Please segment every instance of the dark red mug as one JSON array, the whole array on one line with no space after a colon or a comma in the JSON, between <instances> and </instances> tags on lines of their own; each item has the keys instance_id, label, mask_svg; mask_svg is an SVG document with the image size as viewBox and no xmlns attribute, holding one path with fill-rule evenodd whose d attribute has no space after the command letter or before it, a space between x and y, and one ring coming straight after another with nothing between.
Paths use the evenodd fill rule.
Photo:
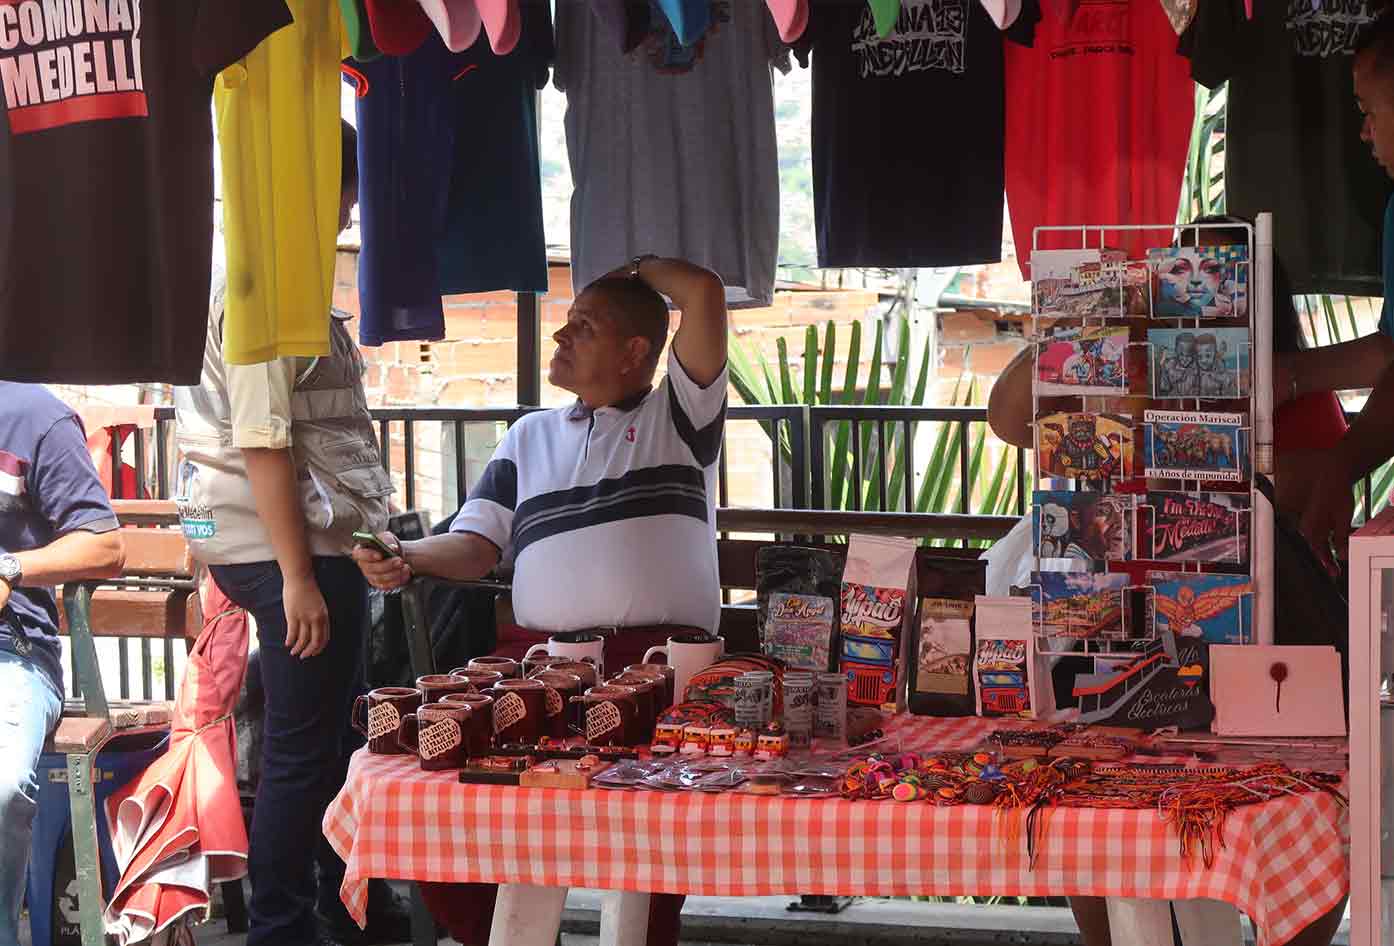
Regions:
<instances>
[{"instance_id":1,"label":"dark red mug","mask_svg":"<svg viewBox=\"0 0 1394 946\"><path fill-rule=\"evenodd\" d=\"M473 691L475 687L474 683L469 679L452 674L432 674L418 677L416 681L416 688L422 692L422 705L437 703L443 696L453 693L465 693Z\"/></svg>"},{"instance_id":2,"label":"dark red mug","mask_svg":"<svg viewBox=\"0 0 1394 946\"><path fill-rule=\"evenodd\" d=\"M440 701L444 704L463 704L471 707L473 711L470 717L466 734L466 750L469 758L478 758L490 755L493 735L493 697L487 694L486 693L449 694Z\"/></svg>"},{"instance_id":3,"label":"dark red mug","mask_svg":"<svg viewBox=\"0 0 1394 946\"><path fill-rule=\"evenodd\" d=\"M658 704L660 700L661 685L650 677L637 674L625 673L612 678L606 686L629 688L635 692L638 714L636 725L639 733L640 742L651 742L659 713Z\"/></svg>"},{"instance_id":4,"label":"dark red mug","mask_svg":"<svg viewBox=\"0 0 1394 946\"><path fill-rule=\"evenodd\" d=\"M493 671L501 673L505 678L520 678L522 674L521 666L518 661L506 657L488 656L473 658L467 665L468 669Z\"/></svg>"},{"instance_id":5,"label":"dark red mug","mask_svg":"<svg viewBox=\"0 0 1394 946\"><path fill-rule=\"evenodd\" d=\"M600 686L588 689L583 696L577 698L584 712L586 744L598 746L625 746L640 744L636 722L638 713L636 695L631 689L622 687Z\"/></svg>"},{"instance_id":6,"label":"dark red mug","mask_svg":"<svg viewBox=\"0 0 1394 946\"><path fill-rule=\"evenodd\" d=\"M403 716L416 711L421 706L422 694L418 689L401 687L381 687L356 698L351 713L351 723L356 730L367 738L369 752L376 754L406 754L397 742L397 733Z\"/></svg>"},{"instance_id":7,"label":"dark red mug","mask_svg":"<svg viewBox=\"0 0 1394 946\"><path fill-rule=\"evenodd\" d=\"M471 669L466 666L450 671L450 675L466 679L473 685L476 691L486 690L504 678L504 675L496 671Z\"/></svg>"},{"instance_id":8,"label":"dark red mug","mask_svg":"<svg viewBox=\"0 0 1394 946\"><path fill-rule=\"evenodd\" d=\"M551 670L544 670L536 673L532 678L541 681L548 687L547 700L547 718L546 735L556 739L565 739L575 729L579 731L579 717L570 699L582 695L583 691L581 678L574 674Z\"/></svg>"},{"instance_id":9,"label":"dark red mug","mask_svg":"<svg viewBox=\"0 0 1394 946\"><path fill-rule=\"evenodd\" d=\"M402 717L397 736L399 745L404 751L419 756L421 770L434 771L462 768L468 759L468 735L475 708L471 704L450 701L425 704L414 713L409 713Z\"/></svg>"},{"instance_id":10,"label":"dark red mug","mask_svg":"<svg viewBox=\"0 0 1394 946\"><path fill-rule=\"evenodd\" d=\"M523 658L521 662L523 677L533 677L536 673L550 668L555 664L568 662L569 658L564 657L550 656L545 653Z\"/></svg>"},{"instance_id":11,"label":"dark red mug","mask_svg":"<svg viewBox=\"0 0 1394 946\"><path fill-rule=\"evenodd\" d=\"M583 691L599 685L600 680L595 665L585 661L562 661L548 666L549 670L574 674L582 680Z\"/></svg>"},{"instance_id":12,"label":"dark red mug","mask_svg":"<svg viewBox=\"0 0 1394 946\"><path fill-rule=\"evenodd\" d=\"M493 718L493 732L495 744L500 746L508 744L536 744L546 731L548 687L540 681L531 679L504 679L487 691L494 697Z\"/></svg>"},{"instance_id":13,"label":"dark red mug","mask_svg":"<svg viewBox=\"0 0 1394 946\"><path fill-rule=\"evenodd\" d=\"M637 674L654 680L658 687L656 695L657 712L660 717L672 704L672 686L675 679L672 668L654 664L634 664L625 668L624 673L629 674Z\"/></svg>"}]
</instances>

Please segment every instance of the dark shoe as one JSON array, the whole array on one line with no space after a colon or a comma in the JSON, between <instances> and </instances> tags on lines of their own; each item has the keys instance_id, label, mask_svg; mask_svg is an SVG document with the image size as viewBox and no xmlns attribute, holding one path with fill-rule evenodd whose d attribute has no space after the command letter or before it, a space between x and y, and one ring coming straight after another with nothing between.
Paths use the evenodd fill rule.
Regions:
<instances>
[{"instance_id":1,"label":"dark shoe","mask_svg":"<svg viewBox=\"0 0 1394 946\"><path fill-rule=\"evenodd\" d=\"M369 941L365 932L359 929L344 909L341 907L328 916L322 911L316 910L318 941L319 946L369 946Z\"/></svg>"},{"instance_id":2,"label":"dark shoe","mask_svg":"<svg viewBox=\"0 0 1394 946\"><path fill-rule=\"evenodd\" d=\"M412 939L411 910L409 902L394 891L384 880L373 880L369 882L367 916L367 928L361 932L367 945L410 943Z\"/></svg>"}]
</instances>

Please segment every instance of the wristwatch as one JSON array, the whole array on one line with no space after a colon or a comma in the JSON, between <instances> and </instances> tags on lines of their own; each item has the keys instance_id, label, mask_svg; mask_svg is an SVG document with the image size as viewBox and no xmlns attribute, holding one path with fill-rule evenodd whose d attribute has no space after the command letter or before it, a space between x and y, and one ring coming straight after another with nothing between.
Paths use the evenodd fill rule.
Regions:
<instances>
[{"instance_id":1,"label":"wristwatch","mask_svg":"<svg viewBox=\"0 0 1394 946\"><path fill-rule=\"evenodd\" d=\"M2 554L0 558L0 581L4 581L11 589L17 588L23 580L23 568L17 557L12 554Z\"/></svg>"}]
</instances>

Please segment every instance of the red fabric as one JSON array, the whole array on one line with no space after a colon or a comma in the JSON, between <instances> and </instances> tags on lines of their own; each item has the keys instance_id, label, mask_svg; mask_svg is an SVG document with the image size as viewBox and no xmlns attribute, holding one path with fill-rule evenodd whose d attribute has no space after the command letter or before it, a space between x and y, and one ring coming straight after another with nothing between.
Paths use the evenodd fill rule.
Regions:
<instances>
[{"instance_id":1,"label":"red fabric","mask_svg":"<svg viewBox=\"0 0 1394 946\"><path fill-rule=\"evenodd\" d=\"M452 938L466 946L487 946L497 890L494 884L446 884L420 883L423 901L437 922L445 926ZM622 671L624 667L641 662L648 648L666 643L669 631L643 633L623 632L606 640L604 653L606 668L612 674ZM651 897L647 946L677 946L680 926L680 914L685 896L660 894ZM549 633L529 631L512 624L500 624L494 655L521 660L530 646L548 641Z\"/></svg>"},{"instance_id":2,"label":"red fabric","mask_svg":"<svg viewBox=\"0 0 1394 946\"><path fill-rule=\"evenodd\" d=\"M416 0L366 0L366 9L370 30L374 43L383 54L393 56L406 56L416 51L425 41L432 29L431 22Z\"/></svg>"},{"instance_id":3,"label":"red fabric","mask_svg":"<svg viewBox=\"0 0 1394 946\"><path fill-rule=\"evenodd\" d=\"M190 911L206 920L210 890L190 883L195 872L178 870L190 860L206 859L208 885L245 876L248 843L236 786L236 743L231 716L246 668L249 625L247 613L233 605L211 581L205 601L206 618L202 632L191 650L173 711L169 749L134 781L111 796L105 805L121 877L104 915L106 930L122 944L147 939Z\"/></svg>"},{"instance_id":4,"label":"red fabric","mask_svg":"<svg viewBox=\"0 0 1394 946\"><path fill-rule=\"evenodd\" d=\"M1334 448L1344 435L1348 427L1337 395L1333 392L1312 392L1287 403L1276 410L1274 437L1276 451L1295 450L1326 450Z\"/></svg>"},{"instance_id":5,"label":"red fabric","mask_svg":"<svg viewBox=\"0 0 1394 946\"><path fill-rule=\"evenodd\" d=\"M1037 26L1033 48L1005 43L1006 103L1005 182L1013 233L1023 278L1028 279L1034 227L1041 225L1105 225L1166 223L1175 220L1192 127L1195 95L1187 61L1176 53L1177 37L1160 3L1094 0L1065 17L1046 16ZM1149 247L1169 245L1171 233L1147 230L1132 238L1109 233L1107 243L1127 250L1131 258L1141 258ZM1043 238L1041 248L1079 248L1079 233Z\"/></svg>"}]
</instances>

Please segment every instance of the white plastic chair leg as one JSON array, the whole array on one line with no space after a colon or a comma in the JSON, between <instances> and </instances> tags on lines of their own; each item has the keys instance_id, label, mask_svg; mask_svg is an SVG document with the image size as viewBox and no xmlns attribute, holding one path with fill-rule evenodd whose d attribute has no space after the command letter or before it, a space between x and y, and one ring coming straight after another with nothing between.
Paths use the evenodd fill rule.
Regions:
<instances>
[{"instance_id":1,"label":"white plastic chair leg","mask_svg":"<svg viewBox=\"0 0 1394 946\"><path fill-rule=\"evenodd\" d=\"M1173 946L1173 940L1170 905L1167 900L1154 899L1109 897L1106 902L1112 942L1129 946Z\"/></svg>"},{"instance_id":2,"label":"white plastic chair leg","mask_svg":"<svg viewBox=\"0 0 1394 946\"><path fill-rule=\"evenodd\" d=\"M489 946L556 946L568 888L513 884L504 884L499 887L490 934Z\"/></svg>"},{"instance_id":3,"label":"white plastic chair leg","mask_svg":"<svg viewBox=\"0 0 1394 946\"><path fill-rule=\"evenodd\" d=\"M620 891L610 891L605 894L601 913L600 946L645 946L647 935L651 898L651 894Z\"/></svg>"},{"instance_id":4,"label":"white plastic chair leg","mask_svg":"<svg viewBox=\"0 0 1394 946\"><path fill-rule=\"evenodd\" d=\"M1242 946L1243 934L1239 911L1231 904L1211 899L1191 899L1172 902L1184 946Z\"/></svg>"}]
</instances>

